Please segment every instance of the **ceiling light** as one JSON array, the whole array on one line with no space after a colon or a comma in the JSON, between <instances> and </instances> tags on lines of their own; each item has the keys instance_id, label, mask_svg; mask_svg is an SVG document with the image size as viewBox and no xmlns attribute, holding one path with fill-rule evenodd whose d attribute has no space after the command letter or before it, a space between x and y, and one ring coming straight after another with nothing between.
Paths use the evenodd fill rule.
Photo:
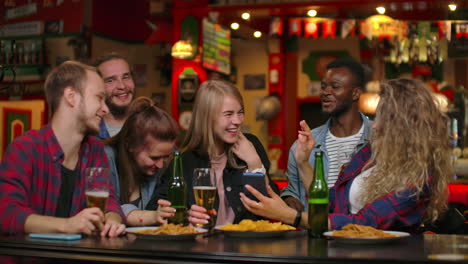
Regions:
<instances>
[{"instance_id":1,"label":"ceiling light","mask_svg":"<svg viewBox=\"0 0 468 264\"><path fill-rule=\"evenodd\" d=\"M383 15L383 13L384 15L386 10L385 7L380 6L376 8L376 9L378 13Z\"/></svg>"},{"instance_id":2,"label":"ceiling light","mask_svg":"<svg viewBox=\"0 0 468 264\"><path fill-rule=\"evenodd\" d=\"M250 13L246 12L244 12L245 13L242 13L241 17L243 18L241 19L248 20L250 17Z\"/></svg>"},{"instance_id":3,"label":"ceiling light","mask_svg":"<svg viewBox=\"0 0 468 264\"><path fill-rule=\"evenodd\" d=\"M312 9L308 11L307 14L309 17L315 17L317 15L317 11Z\"/></svg>"},{"instance_id":4,"label":"ceiling light","mask_svg":"<svg viewBox=\"0 0 468 264\"><path fill-rule=\"evenodd\" d=\"M259 31L255 31L253 34L254 37L256 38L260 38L262 35L263 34Z\"/></svg>"},{"instance_id":5,"label":"ceiling light","mask_svg":"<svg viewBox=\"0 0 468 264\"><path fill-rule=\"evenodd\" d=\"M191 45L188 41L180 40L174 44L171 51L171 55L176 58L182 59L186 59L192 57L193 57L194 53L193 49Z\"/></svg>"},{"instance_id":6,"label":"ceiling light","mask_svg":"<svg viewBox=\"0 0 468 264\"><path fill-rule=\"evenodd\" d=\"M235 22L231 24L231 29L236 30L240 28L238 27L240 27L238 23Z\"/></svg>"},{"instance_id":7,"label":"ceiling light","mask_svg":"<svg viewBox=\"0 0 468 264\"><path fill-rule=\"evenodd\" d=\"M455 11L457 7L457 5L455 4L449 4L448 6L450 10L451 11Z\"/></svg>"}]
</instances>

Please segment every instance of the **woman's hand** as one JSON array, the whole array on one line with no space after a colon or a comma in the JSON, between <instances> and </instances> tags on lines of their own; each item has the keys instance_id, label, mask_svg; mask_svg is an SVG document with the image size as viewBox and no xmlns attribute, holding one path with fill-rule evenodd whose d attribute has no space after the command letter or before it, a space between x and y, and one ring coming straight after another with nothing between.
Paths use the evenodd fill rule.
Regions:
<instances>
[{"instance_id":1,"label":"woman's hand","mask_svg":"<svg viewBox=\"0 0 468 264\"><path fill-rule=\"evenodd\" d=\"M258 191L250 185L245 185L246 189L260 201L258 202L254 201L248 198L244 193L240 193L241 200L246 209L255 214L263 217L271 219L278 220L284 223L293 224L297 213L297 211L291 208L272 190L270 186L267 185L267 191L270 197L264 196Z\"/></svg>"},{"instance_id":2,"label":"woman's hand","mask_svg":"<svg viewBox=\"0 0 468 264\"><path fill-rule=\"evenodd\" d=\"M311 133L311 130L307 124L303 119L299 124L300 124L301 130L298 131L298 137L296 147L294 154L294 156L298 164L308 162L311 152L316 142Z\"/></svg>"},{"instance_id":3,"label":"woman's hand","mask_svg":"<svg viewBox=\"0 0 468 264\"><path fill-rule=\"evenodd\" d=\"M260 168L262 167L262 163L260 158L254 146L245 136L242 132L239 132L239 138L235 144L234 144L232 149L234 154L241 159L247 163L249 171Z\"/></svg>"},{"instance_id":4,"label":"woman's hand","mask_svg":"<svg viewBox=\"0 0 468 264\"><path fill-rule=\"evenodd\" d=\"M207 210L203 207L196 205L192 205L189 211L189 215L188 220L193 226L196 226L198 224L203 224L201 225L208 224L208 219L210 219L210 217L207 213ZM215 216L216 214L216 210L213 209L213 212Z\"/></svg>"},{"instance_id":5,"label":"woman's hand","mask_svg":"<svg viewBox=\"0 0 468 264\"><path fill-rule=\"evenodd\" d=\"M158 208L156 212L156 223L163 224L167 224L167 218L169 218L173 217L176 211L177 210L171 207L170 208L171 204L169 201L163 199L159 199L158 202Z\"/></svg>"}]
</instances>

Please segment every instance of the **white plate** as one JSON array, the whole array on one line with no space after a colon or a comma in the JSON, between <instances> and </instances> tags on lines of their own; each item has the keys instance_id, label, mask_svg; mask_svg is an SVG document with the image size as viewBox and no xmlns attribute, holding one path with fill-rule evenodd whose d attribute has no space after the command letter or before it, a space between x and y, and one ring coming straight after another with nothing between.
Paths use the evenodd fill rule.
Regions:
<instances>
[{"instance_id":1,"label":"white plate","mask_svg":"<svg viewBox=\"0 0 468 264\"><path fill-rule=\"evenodd\" d=\"M125 232L130 233L135 235L138 237L146 239L166 240L167 239L175 240L184 239L189 239L194 238L198 235L203 234L209 232L205 229L196 227L193 228L199 233L195 234L144 234L136 233L136 232L149 229L151 230L155 230L159 228L159 226L145 226L141 227L127 227Z\"/></svg>"},{"instance_id":2,"label":"white plate","mask_svg":"<svg viewBox=\"0 0 468 264\"><path fill-rule=\"evenodd\" d=\"M386 233L395 235L397 237L387 237L383 238L379 237L345 237L333 236L333 231L328 231L323 233L323 235L327 237L332 238L338 242L342 243L355 244L374 244L387 243L391 242L398 241L405 238L410 236L410 234L405 232L393 231L383 231Z\"/></svg>"}]
</instances>

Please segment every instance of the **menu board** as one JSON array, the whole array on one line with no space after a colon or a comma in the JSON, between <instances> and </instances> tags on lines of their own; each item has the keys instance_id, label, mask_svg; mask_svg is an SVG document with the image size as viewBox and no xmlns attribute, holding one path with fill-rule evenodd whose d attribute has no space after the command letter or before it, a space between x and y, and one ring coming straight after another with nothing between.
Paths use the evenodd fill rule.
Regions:
<instances>
[{"instance_id":1,"label":"menu board","mask_svg":"<svg viewBox=\"0 0 468 264\"><path fill-rule=\"evenodd\" d=\"M203 18L203 67L215 71L225 74L230 74L230 55L231 45L230 34L230 30L220 25L209 22L207 18Z\"/></svg>"}]
</instances>

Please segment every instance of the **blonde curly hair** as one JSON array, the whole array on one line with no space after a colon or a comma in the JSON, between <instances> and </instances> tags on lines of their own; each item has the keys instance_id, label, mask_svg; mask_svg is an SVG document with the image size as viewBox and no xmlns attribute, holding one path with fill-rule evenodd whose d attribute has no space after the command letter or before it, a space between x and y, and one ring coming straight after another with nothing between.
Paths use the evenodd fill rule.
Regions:
<instances>
[{"instance_id":1,"label":"blonde curly hair","mask_svg":"<svg viewBox=\"0 0 468 264\"><path fill-rule=\"evenodd\" d=\"M435 221L447 207L447 185L449 177L453 175L453 169L450 157L449 141L446 115L439 110L432 95L422 82L412 79L402 78L389 81L381 85L380 100L377 110L371 144L373 152L370 161L366 167L375 166L363 187L366 191L361 200L366 204L389 193L402 191L410 187L414 188L417 199L423 191L425 186L430 188L430 199L425 216L426 220Z\"/></svg>"}]
</instances>

